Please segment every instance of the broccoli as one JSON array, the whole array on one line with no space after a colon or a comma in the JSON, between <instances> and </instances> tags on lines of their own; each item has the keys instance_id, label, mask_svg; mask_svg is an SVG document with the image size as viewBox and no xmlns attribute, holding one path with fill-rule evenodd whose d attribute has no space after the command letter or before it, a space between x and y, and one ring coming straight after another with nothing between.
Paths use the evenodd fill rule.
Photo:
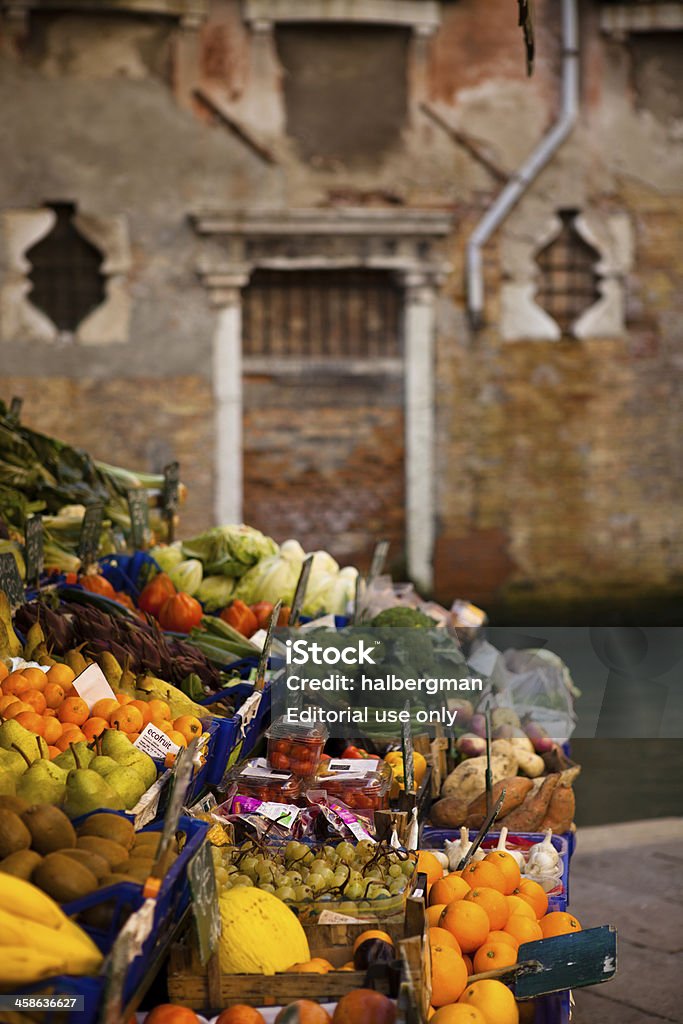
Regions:
<instances>
[{"instance_id":1,"label":"broccoli","mask_svg":"<svg viewBox=\"0 0 683 1024\"><path fill-rule=\"evenodd\" d=\"M396 627L407 628L430 629L435 626L435 621L431 618L418 610L405 606L398 606L385 609L372 619L371 625L375 627Z\"/></svg>"}]
</instances>

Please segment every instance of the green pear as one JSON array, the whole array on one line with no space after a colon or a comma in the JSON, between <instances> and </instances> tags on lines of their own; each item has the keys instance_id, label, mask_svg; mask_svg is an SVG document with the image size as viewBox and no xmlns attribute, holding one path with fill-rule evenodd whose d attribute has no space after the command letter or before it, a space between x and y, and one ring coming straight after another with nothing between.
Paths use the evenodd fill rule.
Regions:
<instances>
[{"instance_id":1,"label":"green pear","mask_svg":"<svg viewBox=\"0 0 683 1024\"><path fill-rule=\"evenodd\" d=\"M151 757L142 751L133 747L127 754L117 759L120 766L132 768L135 770L142 780L146 789L150 787L156 781L157 775L156 765Z\"/></svg>"},{"instance_id":2,"label":"green pear","mask_svg":"<svg viewBox=\"0 0 683 1024\"><path fill-rule=\"evenodd\" d=\"M126 810L130 809L135 806L147 788L141 777L133 767L118 766L107 777L106 781L120 796Z\"/></svg>"},{"instance_id":3,"label":"green pear","mask_svg":"<svg viewBox=\"0 0 683 1024\"><path fill-rule=\"evenodd\" d=\"M118 793L96 772L88 768L70 770L67 778L66 787L66 794L63 809L69 817L75 818L100 808L107 808L119 810L123 810L123 803Z\"/></svg>"},{"instance_id":4,"label":"green pear","mask_svg":"<svg viewBox=\"0 0 683 1024\"><path fill-rule=\"evenodd\" d=\"M64 796L66 788L67 773L48 759L40 759L33 763L26 773L19 778L16 789L16 795L24 799L30 804L46 803L53 804L60 804Z\"/></svg>"},{"instance_id":5,"label":"green pear","mask_svg":"<svg viewBox=\"0 0 683 1024\"><path fill-rule=\"evenodd\" d=\"M47 744L43 738L28 730L13 720L6 720L0 727L0 747L7 750L14 749L19 751L31 763L39 758L47 757Z\"/></svg>"},{"instance_id":6,"label":"green pear","mask_svg":"<svg viewBox=\"0 0 683 1024\"><path fill-rule=\"evenodd\" d=\"M89 767L95 756L94 750L90 748L86 741L79 741L69 745L69 747L55 758L53 763L56 763L59 767L68 771L75 768L84 768Z\"/></svg>"},{"instance_id":7,"label":"green pear","mask_svg":"<svg viewBox=\"0 0 683 1024\"><path fill-rule=\"evenodd\" d=\"M6 750L0 747L0 769L8 769L16 778L28 770L28 766L26 759L17 750Z\"/></svg>"},{"instance_id":8,"label":"green pear","mask_svg":"<svg viewBox=\"0 0 683 1024\"><path fill-rule=\"evenodd\" d=\"M10 768L0 766L0 796L16 796L16 777Z\"/></svg>"},{"instance_id":9,"label":"green pear","mask_svg":"<svg viewBox=\"0 0 683 1024\"><path fill-rule=\"evenodd\" d=\"M126 734L114 729L106 729L102 735L101 740L101 754L111 757L118 761L121 757L130 752L132 745L130 740Z\"/></svg>"},{"instance_id":10,"label":"green pear","mask_svg":"<svg viewBox=\"0 0 683 1024\"><path fill-rule=\"evenodd\" d=\"M119 763L110 756L102 755L98 755L92 760L88 766L91 770L95 771L104 778L107 778L113 771L119 767Z\"/></svg>"}]
</instances>

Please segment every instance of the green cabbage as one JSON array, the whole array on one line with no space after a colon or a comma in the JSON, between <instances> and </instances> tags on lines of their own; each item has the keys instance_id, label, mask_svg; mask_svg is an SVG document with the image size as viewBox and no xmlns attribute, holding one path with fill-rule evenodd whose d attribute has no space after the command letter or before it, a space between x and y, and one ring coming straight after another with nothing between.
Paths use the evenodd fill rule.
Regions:
<instances>
[{"instance_id":1,"label":"green cabbage","mask_svg":"<svg viewBox=\"0 0 683 1024\"><path fill-rule=\"evenodd\" d=\"M251 604L261 601L267 601L274 604L280 599L286 604L291 604L304 559L306 554L296 540L288 540L280 548L278 553L261 561L247 572L240 581L235 592L235 597Z\"/></svg>"},{"instance_id":2,"label":"green cabbage","mask_svg":"<svg viewBox=\"0 0 683 1024\"><path fill-rule=\"evenodd\" d=\"M193 597L198 590L202 582L203 576L203 567L201 562L197 559L188 559L181 562L173 568L169 570L168 575L177 590L188 594Z\"/></svg>"},{"instance_id":3,"label":"green cabbage","mask_svg":"<svg viewBox=\"0 0 683 1024\"><path fill-rule=\"evenodd\" d=\"M206 610L210 612L225 608L232 598L235 585L235 581L228 576L206 576L194 596L201 602Z\"/></svg>"},{"instance_id":4,"label":"green cabbage","mask_svg":"<svg viewBox=\"0 0 683 1024\"><path fill-rule=\"evenodd\" d=\"M182 562L184 558L181 542L178 541L170 545L159 545L151 549L149 553L155 560L162 571L167 573Z\"/></svg>"},{"instance_id":5,"label":"green cabbage","mask_svg":"<svg viewBox=\"0 0 683 1024\"><path fill-rule=\"evenodd\" d=\"M315 559L303 608L304 615L316 616L319 612L337 615L345 615L348 609L349 602L353 600L355 592L355 583L358 572L353 566L332 572L320 572L314 579Z\"/></svg>"},{"instance_id":6,"label":"green cabbage","mask_svg":"<svg viewBox=\"0 0 683 1024\"><path fill-rule=\"evenodd\" d=\"M220 574L231 577L241 577L253 566L260 561L278 554L278 545L259 531L246 525L226 525L212 528L190 540L183 542L182 549L186 558L200 559L208 576Z\"/></svg>"}]
</instances>

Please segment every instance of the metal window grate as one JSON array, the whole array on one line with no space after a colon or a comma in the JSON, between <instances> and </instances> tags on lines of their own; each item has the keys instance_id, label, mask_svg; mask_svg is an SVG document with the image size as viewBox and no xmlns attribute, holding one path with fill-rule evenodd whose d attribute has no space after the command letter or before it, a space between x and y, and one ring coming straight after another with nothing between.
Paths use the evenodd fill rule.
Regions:
<instances>
[{"instance_id":1,"label":"metal window grate","mask_svg":"<svg viewBox=\"0 0 683 1024\"><path fill-rule=\"evenodd\" d=\"M599 253L579 235L574 222L578 211L572 210L560 210L559 215L563 225L557 237L537 254L536 261L540 271L536 296L536 301L556 322L564 333L569 334L579 317L600 298L599 277L595 268L600 258Z\"/></svg>"},{"instance_id":2,"label":"metal window grate","mask_svg":"<svg viewBox=\"0 0 683 1024\"><path fill-rule=\"evenodd\" d=\"M49 204L56 215L56 222L50 233L34 245L26 255L32 267L29 277L32 283L30 301L49 317L60 331L75 331L84 318L105 300L105 278L101 271L103 256L97 248L80 235L73 223L75 206L70 203Z\"/></svg>"},{"instance_id":3,"label":"metal window grate","mask_svg":"<svg viewBox=\"0 0 683 1024\"><path fill-rule=\"evenodd\" d=\"M245 356L302 357L326 360L400 357L400 292L388 271L358 269L287 271L259 269L255 271L244 295L243 310L243 343Z\"/></svg>"}]
</instances>

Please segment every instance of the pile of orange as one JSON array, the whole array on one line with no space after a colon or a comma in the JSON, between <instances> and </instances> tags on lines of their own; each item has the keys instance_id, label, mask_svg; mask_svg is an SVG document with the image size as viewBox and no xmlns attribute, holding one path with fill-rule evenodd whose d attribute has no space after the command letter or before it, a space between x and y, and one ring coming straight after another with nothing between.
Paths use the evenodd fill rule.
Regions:
<instances>
[{"instance_id":1,"label":"pile of orange","mask_svg":"<svg viewBox=\"0 0 683 1024\"><path fill-rule=\"evenodd\" d=\"M460 872L452 872L430 886L427 916L430 927L432 990L432 1024L519 1024L519 1011L512 992L500 981L489 979L467 983L469 977L513 965L517 962L518 947L525 943L582 930L579 921L567 912L548 912L548 898L542 887L534 881L522 878L515 858L497 849Z\"/></svg>"},{"instance_id":2,"label":"pile of orange","mask_svg":"<svg viewBox=\"0 0 683 1024\"><path fill-rule=\"evenodd\" d=\"M0 719L14 719L25 728L43 737L47 743L50 756L55 757L72 743L80 741L91 742L106 729L114 728L126 733L131 742L135 741L144 727L150 722L166 734L178 746L185 747L194 738L202 734L203 728L199 719L188 714L172 719L171 709L167 702L160 700L143 701L122 693L115 694L115 699L102 699L91 707L79 696L73 685L75 674L67 665L55 664L46 672L32 666L10 673L0 661Z\"/></svg>"}]
</instances>

